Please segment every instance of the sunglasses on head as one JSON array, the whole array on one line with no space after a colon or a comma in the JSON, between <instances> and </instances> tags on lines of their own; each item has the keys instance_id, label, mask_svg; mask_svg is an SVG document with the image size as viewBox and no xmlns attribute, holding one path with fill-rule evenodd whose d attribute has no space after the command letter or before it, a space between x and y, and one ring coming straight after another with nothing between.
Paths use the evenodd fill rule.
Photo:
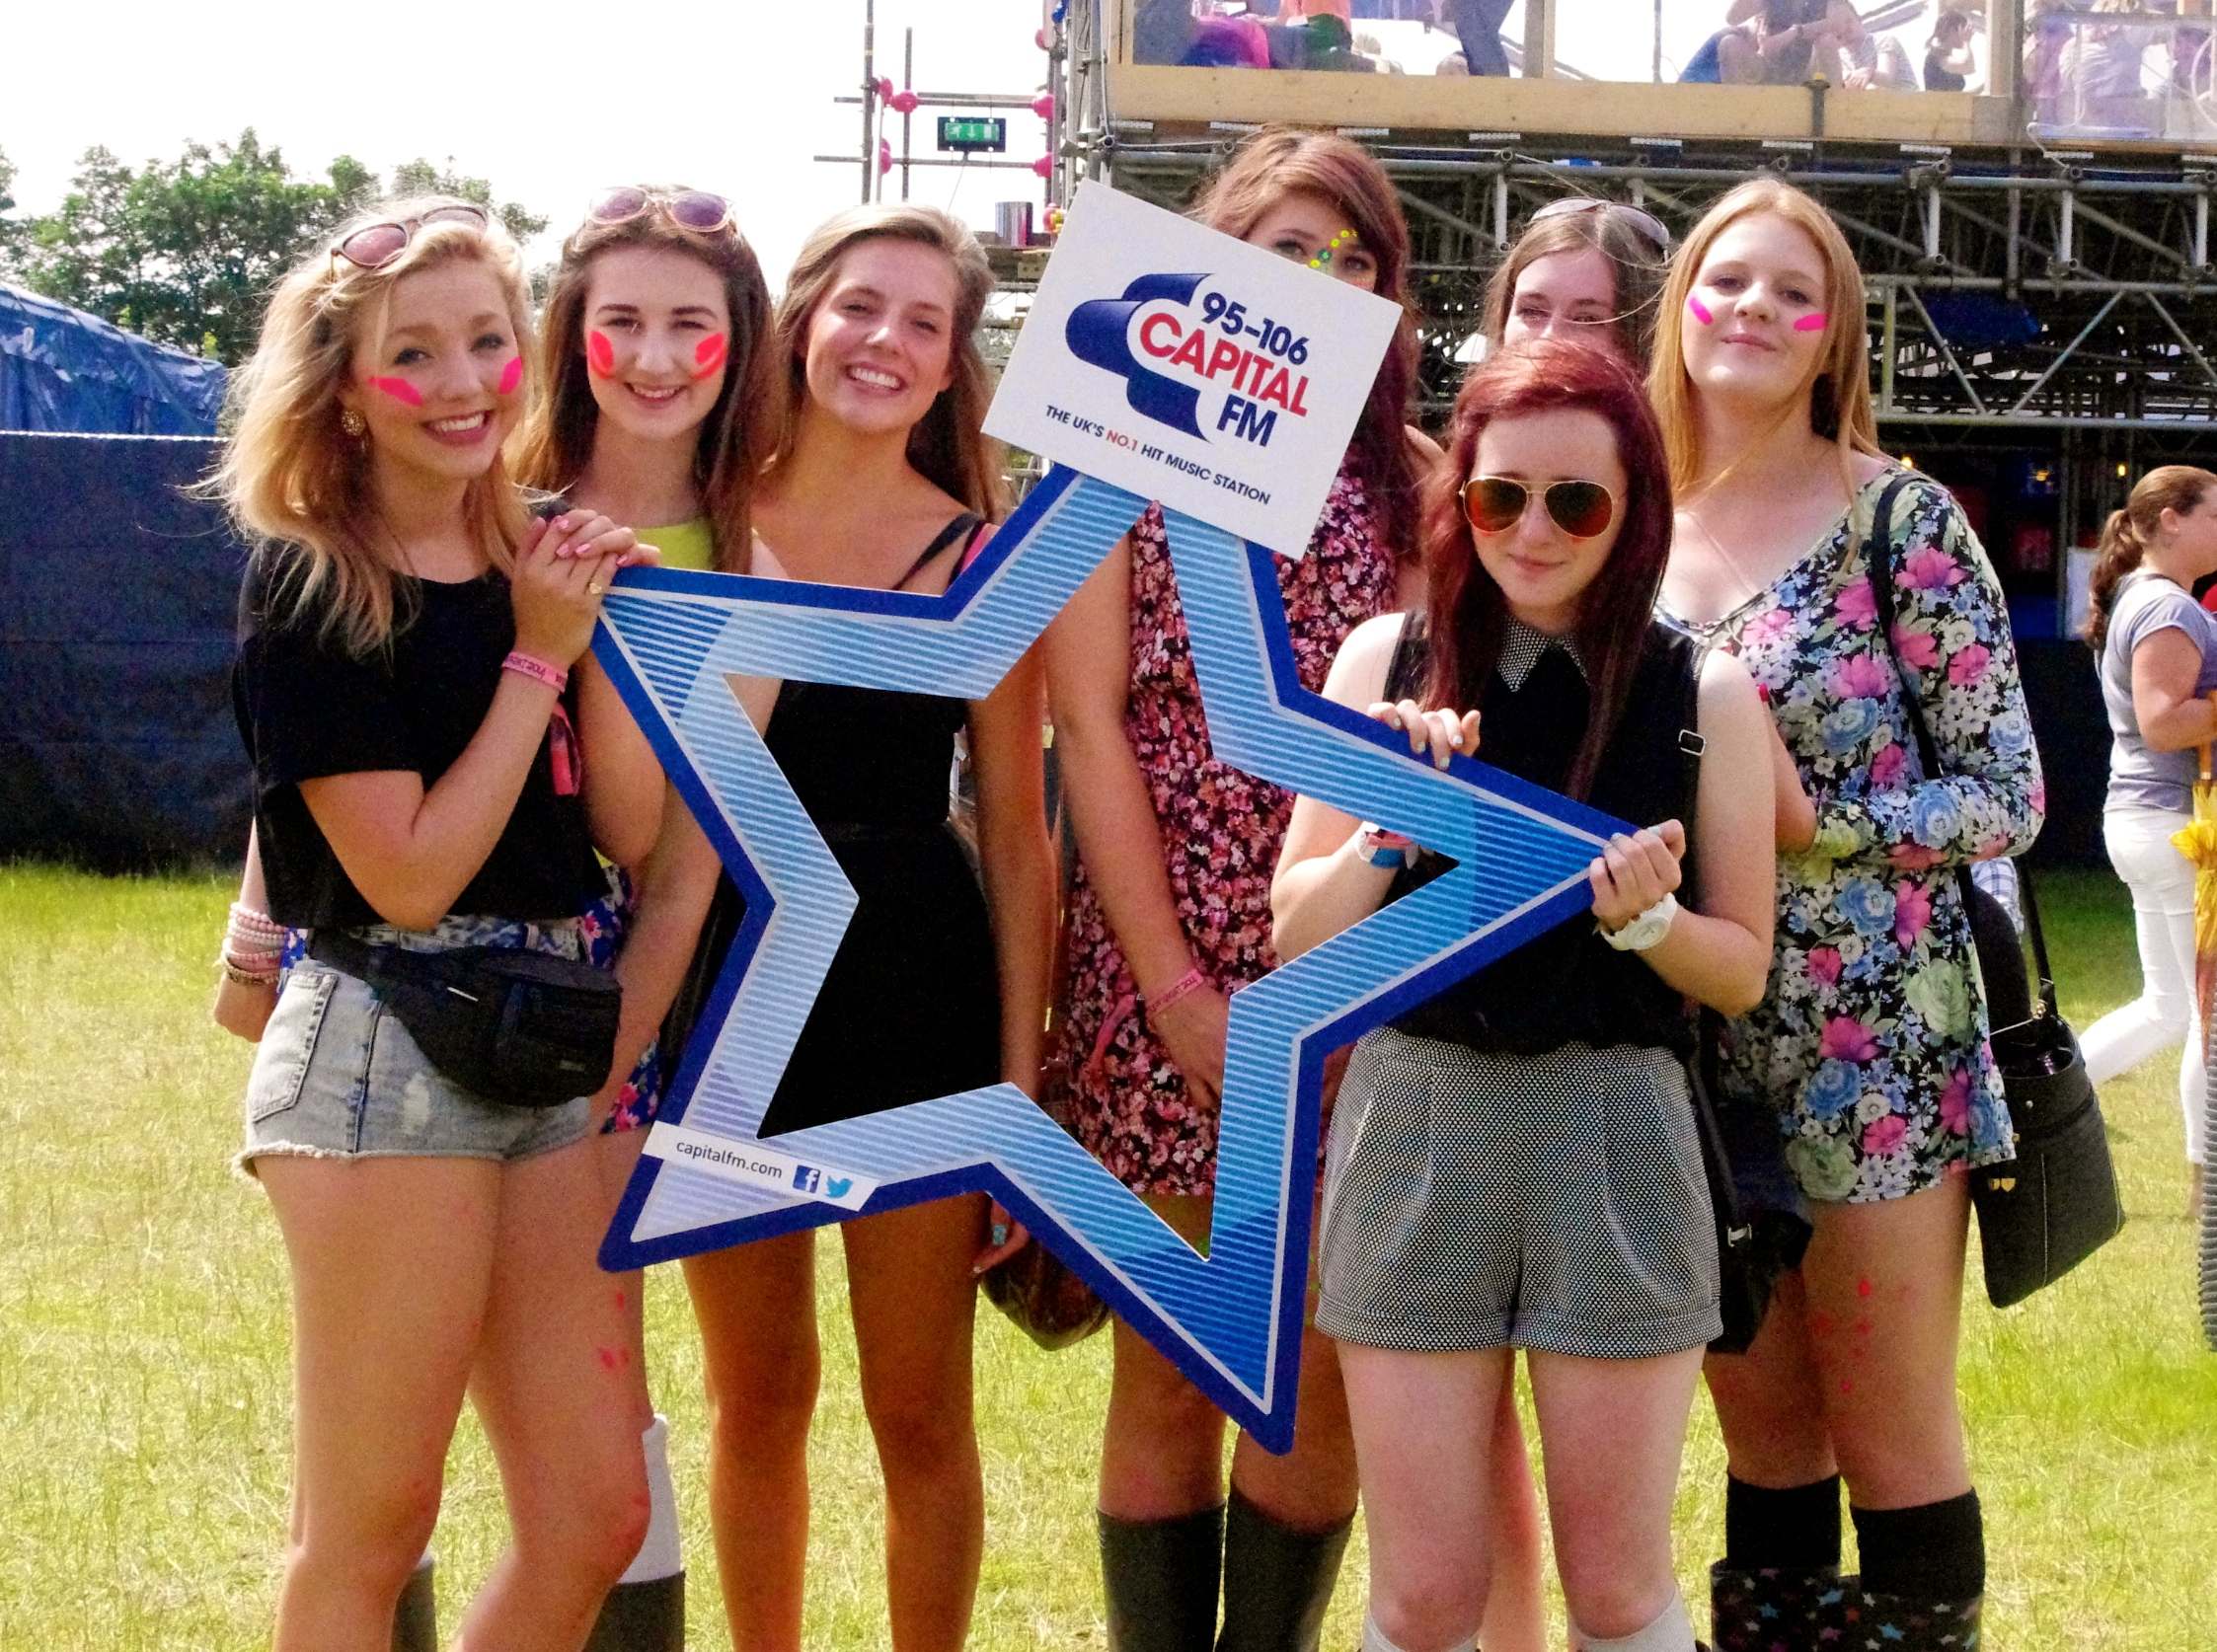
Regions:
<instances>
[{"instance_id":1,"label":"sunglasses on head","mask_svg":"<svg viewBox=\"0 0 2217 1652\"><path fill-rule=\"evenodd\" d=\"M466 222L482 229L491 223L486 208L473 203L459 202L430 209L413 218L371 224L352 231L332 247L333 255L366 270L382 267L398 258L422 226L442 222Z\"/></svg>"},{"instance_id":2,"label":"sunglasses on head","mask_svg":"<svg viewBox=\"0 0 2217 1652\"><path fill-rule=\"evenodd\" d=\"M1662 221L1640 207L1591 197L1572 196L1556 200L1538 209L1528 221L1528 227L1552 218L1566 217L1588 211L1595 211L1616 217L1652 246L1659 256L1668 256L1671 244L1670 233Z\"/></svg>"},{"instance_id":3,"label":"sunglasses on head","mask_svg":"<svg viewBox=\"0 0 2217 1652\"><path fill-rule=\"evenodd\" d=\"M662 217L679 229L701 235L715 234L731 226L734 220L729 202L719 194L701 190L661 191L632 185L605 189L588 207L587 218L596 224L613 225L636 219L651 209L658 209Z\"/></svg>"},{"instance_id":4,"label":"sunglasses on head","mask_svg":"<svg viewBox=\"0 0 2217 1652\"><path fill-rule=\"evenodd\" d=\"M1608 488L1596 482L1565 479L1548 485L1540 493L1548 517L1565 535L1577 540L1592 539L1607 531L1616 516L1616 500ZM1523 518L1534 492L1525 483L1504 477L1477 477L1461 490L1465 515L1475 532L1493 536L1511 530Z\"/></svg>"}]
</instances>

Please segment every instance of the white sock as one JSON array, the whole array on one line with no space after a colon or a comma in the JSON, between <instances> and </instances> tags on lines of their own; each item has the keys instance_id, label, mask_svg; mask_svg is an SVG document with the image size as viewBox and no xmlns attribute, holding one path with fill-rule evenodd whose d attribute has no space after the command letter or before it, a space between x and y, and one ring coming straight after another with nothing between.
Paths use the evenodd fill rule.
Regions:
<instances>
[{"instance_id":1,"label":"white sock","mask_svg":"<svg viewBox=\"0 0 2217 1652\"><path fill-rule=\"evenodd\" d=\"M1656 1617L1644 1627L1626 1636L1607 1639L1594 1636L1571 1623L1571 1644L1581 1652L1688 1652L1697 1644L1683 1597L1674 1591L1670 1602Z\"/></svg>"},{"instance_id":2,"label":"white sock","mask_svg":"<svg viewBox=\"0 0 2217 1652\"><path fill-rule=\"evenodd\" d=\"M683 1570L680 1534L667 1451L668 1419L657 1412L650 1426L641 1436L651 1507L649 1530L636 1556L619 1581L624 1584L650 1582L680 1574Z\"/></svg>"},{"instance_id":3,"label":"white sock","mask_svg":"<svg viewBox=\"0 0 2217 1652\"><path fill-rule=\"evenodd\" d=\"M1405 1652L1405 1649L1389 1638L1379 1626L1374 1615L1366 1615L1360 1652ZM1475 1652L1475 1638L1464 1640L1442 1652Z\"/></svg>"}]
</instances>

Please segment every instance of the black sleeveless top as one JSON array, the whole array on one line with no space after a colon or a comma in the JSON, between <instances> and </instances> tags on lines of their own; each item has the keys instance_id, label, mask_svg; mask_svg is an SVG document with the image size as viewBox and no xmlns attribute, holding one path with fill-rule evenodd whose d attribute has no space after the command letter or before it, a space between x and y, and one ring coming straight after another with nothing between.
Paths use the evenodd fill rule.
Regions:
<instances>
[{"instance_id":1,"label":"black sleeveless top","mask_svg":"<svg viewBox=\"0 0 2217 1652\"><path fill-rule=\"evenodd\" d=\"M1393 1021L1402 1031L1503 1054L1536 1055L1576 1039L1599 1048L1620 1044L1693 1050L1695 1021L1687 1002L1638 955L1607 946L1590 919L1579 915L1564 922ZM1697 754L1696 700L1701 649L1686 634L1660 621L1651 623L1618 727L1606 748L1587 799L1591 805L1644 828L1677 817L1688 835L1686 897L1692 882L1695 765L1680 733ZM1584 731L1590 699L1585 677L1565 647L1551 644L1514 690L1496 670L1484 693L1480 758L1550 790L1562 790ZM1419 618L1407 625L1388 675L1387 699L1397 699L1419 690L1428 654ZM1446 864L1428 855L1396 875L1387 899L1396 899L1442 873Z\"/></svg>"},{"instance_id":2,"label":"black sleeveless top","mask_svg":"<svg viewBox=\"0 0 2217 1652\"><path fill-rule=\"evenodd\" d=\"M765 1137L992 1084L999 1077L999 994L990 924L977 877L949 817L956 737L967 720L968 705L957 698L788 680L783 685L763 740L857 894L857 905L760 1129ZM726 877L721 884L687 985L664 1027L664 1049L682 1045L744 912L736 890ZM966 513L946 526L898 584L950 546L974 540L981 519Z\"/></svg>"}]
</instances>

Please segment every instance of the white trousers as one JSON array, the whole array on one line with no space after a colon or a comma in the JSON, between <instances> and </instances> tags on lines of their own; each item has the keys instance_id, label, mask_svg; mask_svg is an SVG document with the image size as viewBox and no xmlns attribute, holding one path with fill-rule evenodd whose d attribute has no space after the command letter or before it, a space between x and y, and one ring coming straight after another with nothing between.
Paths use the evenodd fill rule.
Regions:
<instances>
[{"instance_id":1,"label":"white trousers","mask_svg":"<svg viewBox=\"0 0 2217 1652\"><path fill-rule=\"evenodd\" d=\"M2190 815L2158 808L2117 806L2103 813L2103 838L2111 864L2132 897L2143 987L2139 999L2101 1017L2080 1036L2090 1078L2097 1086L2183 1040L2179 1081L2187 1159L2199 1164L2207 1161L2204 1043L2194 1016L2194 868L2171 841L2173 834L2190 823Z\"/></svg>"}]
</instances>

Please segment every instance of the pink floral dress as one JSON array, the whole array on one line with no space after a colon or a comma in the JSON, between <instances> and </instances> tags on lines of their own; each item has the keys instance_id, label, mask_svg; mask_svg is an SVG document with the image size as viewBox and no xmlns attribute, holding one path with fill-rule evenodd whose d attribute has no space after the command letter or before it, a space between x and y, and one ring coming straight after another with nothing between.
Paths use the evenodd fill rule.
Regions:
<instances>
[{"instance_id":1,"label":"pink floral dress","mask_svg":"<svg viewBox=\"0 0 2217 1652\"><path fill-rule=\"evenodd\" d=\"M1950 1171L2011 1157L2010 1123L1987 1042L1986 1013L1955 867L2028 848L2044 814L2044 786L2019 675L2005 603L1983 551L1951 497L1940 487L1915 483L1896 494L1889 525L1896 621L1891 640L1880 637L1863 541L1888 471L1869 484L1841 523L1771 586L1714 625L1688 628L1737 655L1753 675L1817 810L1818 834L1809 853L1781 856L1774 962L1764 1002L1729 1026L1721 1079L1726 1095L1776 1107L1790 1170L1810 1199L1872 1203L1916 1193ZM1944 773L1924 774L1904 695L1921 704Z\"/></svg>"},{"instance_id":2,"label":"pink floral dress","mask_svg":"<svg viewBox=\"0 0 2217 1652\"><path fill-rule=\"evenodd\" d=\"M1130 680L1124 730L1150 789L1175 902L1193 959L1216 987L1229 991L1274 968L1268 890L1292 808L1292 793L1217 760L1211 750L1160 511L1151 505L1131 535ZM1065 922L1068 970L1058 1051L1069 1075L1070 1120L1084 1145L1129 1187L1147 1193L1203 1194L1212 1191L1218 1121L1215 1105L1194 1102L1174 1060L1150 1031L1136 986L1082 864L1077 870ZM1382 538L1362 481L1344 468L1334 485L1305 559L1275 558L1297 670L1303 686L1319 691L1340 643L1354 627L1396 607L1398 562Z\"/></svg>"}]
</instances>

